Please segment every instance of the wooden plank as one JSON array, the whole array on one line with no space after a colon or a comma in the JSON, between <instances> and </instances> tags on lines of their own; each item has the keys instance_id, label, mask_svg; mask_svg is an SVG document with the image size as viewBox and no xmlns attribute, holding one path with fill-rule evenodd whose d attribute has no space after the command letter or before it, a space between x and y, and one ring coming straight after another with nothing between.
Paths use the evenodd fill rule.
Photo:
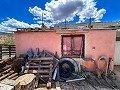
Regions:
<instances>
[{"instance_id":1,"label":"wooden plank","mask_svg":"<svg viewBox=\"0 0 120 90\"><path fill-rule=\"evenodd\" d=\"M42 58L31 58L28 60L32 61L35 60L33 61L37 60L35 61L39 60L37 61L42 60L53 60L53 58L51 57L46 57Z\"/></svg>"},{"instance_id":2,"label":"wooden plank","mask_svg":"<svg viewBox=\"0 0 120 90\"><path fill-rule=\"evenodd\" d=\"M54 83L56 84L56 90L61 90L59 82Z\"/></svg>"},{"instance_id":3,"label":"wooden plank","mask_svg":"<svg viewBox=\"0 0 120 90\"><path fill-rule=\"evenodd\" d=\"M6 78L10 79L18 75L18 73L14 73L8 77Z\"/></svg>"},{"instance_id":4,"label":"wooden plank","mask_svg":"<svg viewBox=\"0 0 120 90\"><path fill-rule=\"evenodd\" d=\"M2 46L0 44L0 59L2 59Z\"/></svg>"},{"instance_id":5,"label":"wooden plank","mask_svg":"<svg viewBox=\"0 0 120 90\"><path fill-rule=\"evenodd\" d=\"M12 45L2 44L4 46L14 46L16 45Z\"/></svg>"},{"instance_id":6,"label":"wooden plank","mask_svg":"<svg viewBox=\"0 0 120 90\"><path fill-rule=\"evenodd\" d=\"M26 68L38 68L40 66L26 66Z\"/></svg>"},{"instance_id":7,"label":"wooden plank","mask_svg":"<svg viewBox=\"0 0 120 90\"><path fill-rule=\"evenodd\" d=\"M40 68L51 68L53 66L49 65L44 65L46 66L40 66ZM34 68L39 68L39 66L26 66L26 68L31 68L36 69Z\"/></svg>"},{"instance_id":8,"label":"wooden plank","mask_svg":"<svg viewBox=\"0 0 120 90\"><path fill-rule=\"evenodd\" d=\"M39 77L43 78L47 78L51 76L47 75L39 75Z\"/></svg>"},{"instance_id":9,"label":"wooden plank","mask_svg":"<svg viewBox=\"0 0 120 90\"><path fill-rule=\"evenodd\" d=\"M42 66L41 64L40 68L52 68L52 65L46 65Z\"/></svg>"},{"instance_id":10,"label":"wooden plank","mask_svg":"<svg viewBox=\"0 0 120 90\"><path fill-rule=\"evenodd\" d=\"M15 46L10 46L8 45L4 46L3 44L2 48L9 48L9 47L11 48L15 48Z\"/></svg>"},{"instance_id":11,"label":"wooden plank","mask_svg":"<svg viewBox=\"0 0 120 90\"><path fill-rule=\"evenodd\" d=\"M29 66L31 65L35 65L38 66L39 64L31 62Z\"/></svg>"},{"instance_id":12,"label":"wooden plank","mask_svg":"<svg viewBox=\"0 0 120 90\"><path fill-rule=\"evenodd\" d=\"M8 48L4 47L6 48L2 47L2 51L8 51L10 49Z\"/></svg>"},{"instance_id":13,"label":"wooden plank","mask_svg":"<svg viewBox=\"0 0 120 90\"><path fill-rule=\"evenodd\" d=\"M0 70L0 72L1 72L9 68L11 68L11 65L9 65L5 67Z\"/></svg>"},{"instance_id":14,"label":"wooden plank","mask_svg":"<svg viewBox=\"0 0 120 90\"><path fill-rule=\"evenodd\" d=\"M11 47L9 45L9 57L11 57Z\"/></svg>"},{"instance_id":15,"label":"wooden plank","mask_svg":"<svg viewBox=\"0 0 120 90\"><path fill-rule=\"evenodd\" d=\"M7 47L2 47L2 51L8 51L10 49Z\"/></svg>"},{"instance_id":16,"label":"wooden plank","mask_svg":"<svg viewBox=\"0 0 120 90\"><path fill-rule=\"evenodd\" d=\"M9 54L4 54L1 56L8 56ZM13 54L10 55L16 55L15 53ZM11 56L11 57L12 57L13 56Z\"/></svg>"},{"instance_id":17,"label":"wooden plank","mask_svg":"<svg viewBox=\"0 0 120 90\"><path fill-rule=\"evenodd\" d=\"M2 53L17 53L14 51L9 51L11 52L7 51L2 51Z\"/></svg>"},{"instance_id":18,"label":"wooden plank","mask_svg":"<svg viewBox=\"0 0 120 90\"><path fill-rule=\"evenodd\" d=\"M10 72L11 68L8 68L8 69L2 72L1 73L1 74L5 74L9 72Z\"/></svg>"},{"instance_id":19,"label":"wooden plank","mask_svg":"<svg viewBox=\"0 0 120 90\"><path fill-rule=\"evenodd\" d=\"M9 55L9 53L5 54L2 54L2 56ZM14 54L10 54L12 55L16 55L15 52Z\"/></svg>"},{"instance_id":20,"label":"wooden plank","mask_svg":"<svg viewBox=\"0 0 120 90\"><path fill-rule=\"evenodd\" d=\"M3 54L2 56L10 55L9 54L8 52L7 54ZM12 55L16 55L15 52L14 54L10 54Z\"/></svg>"},{"instance_id":21,"label":"wooden plank","mask_svg":"<svg viewBox=\"0 0 120 90\"><path fill-rule=\"evenodd\" d=\"M16 80L19 76L16 76L11 78L12 80Z\"/></svg>"},{"instance_id":22,"label":"wooden plank","mask_svg":"<svg viewBox=\"0 0 120 90\"><path fill-rule=\"evenodd\" d=\"M42 62L39 64L44 65L49 65L54 62ZM39 65L37 60L37 63L35 60L34 62L30 62L30 65Z\"/></svg>"},{"instance_id":23,"label":"wooden plank","mask_svg":"<svg viewBox=\"0 0 120 90\"><path fill-rule=\"evenodd\" d=\"M49 80L51 83L52 78L51 80L52 76L52 69L53 65L51 64L50 63L51 68L50 66L50 70L51 72L49 74Z\"/></svg>"},{"instance_id":24,"label":"wooden plank","mask_svg":"<svg viewBox=\"0 0 120 90\"><path fill-rule=\"evenodd\" d=\"M0 81L6 78L10 75L14 73L14 71L10 71L10 72L1 77L0 76Z\"/></svg>"},{"instance_id":25,"label":"wooden plank","mask_svg":"<svg viewBox=\"0 0 120 90\"><path fill-rule=\"evenodd\" d=\"M53 62L41 62L41 65L48 65L52 63Z\"/></svg>"},{"instance_id":26,"label":"wooden plank","mask_svg":"<svg viewBox=\"0 0 120 90\"><path fill-rule=\"evenodd\" d=\"M43 88L46 88L46 84L39 84L39 87L41 87L42 89L39 90L45 90ZM46 89L45 89L46 90ZM48 89L47 89L48 90Z\"/></svg>"}]
</instances>

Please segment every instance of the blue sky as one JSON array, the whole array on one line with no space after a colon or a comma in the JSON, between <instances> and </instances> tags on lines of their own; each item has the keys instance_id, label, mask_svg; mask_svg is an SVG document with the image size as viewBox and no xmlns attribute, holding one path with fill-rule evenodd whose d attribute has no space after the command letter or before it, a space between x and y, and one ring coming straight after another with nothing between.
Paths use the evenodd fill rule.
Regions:
<instances>
[{"instance_id":1,"label":"blue sky","mask_svg":"<svg viewBox=\"0 0 120 90\"><path fill-rule=\"evenodd\" d=\"M107 22L116 21L120 20L120 12L119 8L120 0L114 0L116 1L110 0L0 0L0 32L4 32L13 30L13 31L17 29L15 28L40 27L41 25L41 16L43 12L44 16L44 23L48 26L54 26L52 25L63 23L66 18L67 22L67 23L71 23L88 22L89 17L92 17L92 21L95 22Z\"/></svg>"},{"instance_id":2,"label":"blue sky","mask_svg":"<svg viewBox=\"0 0 120 90\"><path fill-rule=\"evenodd\" d=\"M100 20L104 22L105 20L105 22L114 21L119 21L120 19L120 0L114 0L116 1L112 0L97 0L97 4L96 7L99 8L105 8L106 10L106 14L104 14L104 16L102 20Z\"/></svg>"}]
</instances>

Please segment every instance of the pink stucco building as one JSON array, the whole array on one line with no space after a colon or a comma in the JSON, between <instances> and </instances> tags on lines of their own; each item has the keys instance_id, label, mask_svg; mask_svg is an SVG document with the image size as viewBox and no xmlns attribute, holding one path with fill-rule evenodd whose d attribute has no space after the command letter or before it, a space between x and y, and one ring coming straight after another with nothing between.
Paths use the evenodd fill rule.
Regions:
<instances>
[{"instance_id":1,"label":"pink stucco building","mask_svg":"<svg viewBox=\"0 0 120 90\"><path fill-rule=\"evenodd\" d=\"M50 51L54 53L57 52L60 57L62 56L66 56L77 57L77 58L81 57L83 58L87 57L91 57L95 60L98 60L98 57L104 55L102 56L106 56L107 60L110 57L114 59L115 46L116 40L116 32L115 30L107 29L94 29L90 30L76 30L58 31L53 30L49 31L40 31L36 32L28 31L29 32L23 31L16 31L15 34L15 38L16 52L17 56L18 56L23 53L24 53L30 48L32 48L34 50L37 48L39 48L40 51L45 50L46 50ZM91 65L84 62L83 63L87 65L85 66L90 66L92 70L92 63ZM113 68L114 62L112 62L111 67L112 70ZM99 66L104 66L104 64L103 64Z\"/></svg>"}]
</instances>

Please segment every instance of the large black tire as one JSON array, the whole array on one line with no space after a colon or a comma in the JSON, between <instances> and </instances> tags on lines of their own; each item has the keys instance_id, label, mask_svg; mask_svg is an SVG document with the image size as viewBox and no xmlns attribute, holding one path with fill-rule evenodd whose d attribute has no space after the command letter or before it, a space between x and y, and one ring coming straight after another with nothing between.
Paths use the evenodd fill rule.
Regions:
<instances>
[{"instance_id":1,"label":"large black tire","mask_svg":"<svg viewBox=\"0 0 120 90\"><path fill-rule=\"evenodd\" d=\"M61 62L60 60L59 67L60 77L67 78L69 78L72 74L73 73L75 72L75 68L73 64L71 64L73 63L67 60L62 60Z\"/></svg>"}]
</instances>

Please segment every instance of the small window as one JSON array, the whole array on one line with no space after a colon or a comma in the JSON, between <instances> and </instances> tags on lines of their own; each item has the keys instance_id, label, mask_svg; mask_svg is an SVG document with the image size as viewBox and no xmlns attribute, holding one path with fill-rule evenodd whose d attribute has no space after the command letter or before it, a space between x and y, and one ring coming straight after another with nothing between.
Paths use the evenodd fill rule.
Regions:
<instances>
[{"instance_id":1,"label":"small window","mask_svg":"<svg viewBox=\"0 0 120 90\"><path fill-rule=\"evenodd\" d=\"M71 36L62 36L62 56L65 57L84 57L84 35L78 35L80 36L76 35L78 36L73 35Z\"/></svg>"}]
</instances>

